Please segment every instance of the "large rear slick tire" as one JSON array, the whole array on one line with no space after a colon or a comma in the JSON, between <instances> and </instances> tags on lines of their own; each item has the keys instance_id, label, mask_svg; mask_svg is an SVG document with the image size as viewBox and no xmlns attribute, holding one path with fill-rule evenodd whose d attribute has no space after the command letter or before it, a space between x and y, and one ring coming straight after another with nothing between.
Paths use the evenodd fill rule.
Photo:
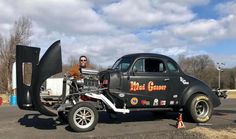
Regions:
<instances>
[{"instance_id":1,"label":"large rear slick tire","mask_svg":"<svg viewBox=\"0 0 236 139\"><path fill-rule=\"evenodd\" d=\"M83 132L90 131L94 129L98 121L98 112L96 108L91 104L87 102L81 102L73 106L69 112L68 119L69 126L75 131L78 132Z\"/></svg>"},{"instance_id":2,"label":"large rear slick tire","mask_svg":"<svg viewBox=\"0 0 236 139\"><path fill-rule=\"evenodd\" d=\"M195 95L191 96L187 103L185 107L185 112L188 118L194 122L199 123L204 123L210 120L210 119L212 115L213 110L213 106L211 100L208 96L201 94L193 94Z\"/></svg>"}]
</instances>

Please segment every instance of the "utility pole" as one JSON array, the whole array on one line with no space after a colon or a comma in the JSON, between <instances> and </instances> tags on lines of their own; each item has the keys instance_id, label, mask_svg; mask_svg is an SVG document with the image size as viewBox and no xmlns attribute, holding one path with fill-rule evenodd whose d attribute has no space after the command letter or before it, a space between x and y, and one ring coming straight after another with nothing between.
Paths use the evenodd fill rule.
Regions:
<instances>
[{"instance_id":1,"label":"utility pole","mask_svg":"<svg viewBox=\"0 0 236 139\"><path fill-rule=\"evenodd\" d=\"M217 70L219 71L218 82L218 88L220 91L221 85L221 72L223 72L223 71L222 67L226 65L223 63L218 63L217 61Z\"/></svg>"}]
</instances>

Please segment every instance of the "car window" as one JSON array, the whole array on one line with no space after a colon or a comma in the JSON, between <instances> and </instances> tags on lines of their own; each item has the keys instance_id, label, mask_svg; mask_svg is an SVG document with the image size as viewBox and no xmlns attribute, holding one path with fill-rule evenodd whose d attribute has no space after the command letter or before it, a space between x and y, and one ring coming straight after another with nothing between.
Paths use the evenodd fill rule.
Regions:
<instances>
[{"instance_id":1,"label":"car window","mask_svg":"<svg viewBox=\"0 0 236 139\"><path fill-rule=\"evenodd\" d=\"M133 67L133 71L136 72L144 72L144 59L140 59L136 61Z\"/></svg>"},{"instance_id":2,"label":"car window","mask_svg":"<svg viewBox=\"0 0 236 139\"><path fill-rule=\"evenodd\" d=\"M167 62L167 65L170 72L177 72L178 70L177 66L173 63L171 62Z\"/></svg>"},{"instance_id":3,"label":"car window","mask_svg":"<svg viewBox=\"0 0 236 139\"><path fill-rule=\"evenodd\" d=\"M145 59L145 72L164 72L165 70L164 62L161 60L157 59L153 59L149 58L151 59Z\"/></svg>"},{"instance_id":4,"label":"car window","mask_svg":"<svg viewBox=\"0 0 236 139\"><path fill-rule=\"evenodd\" d=\"M118 68L117 67L119 64L121 60L121 58L117 60L112 67L112 69Z\"/></svg>"},{"instance_id":5,"label":"car window","mask_svg":"<svg viewBox=\"0 0 236 139\"><path fill-rule=\"evenodd\" d=\"M118 60L117 61L113 66L112 69L118 69L122 71L122 72L126 72L127 71L129 67L132 62L133 59L129 57L124 57L126 58L122 58Z\"/></svg>"}]
</instances>

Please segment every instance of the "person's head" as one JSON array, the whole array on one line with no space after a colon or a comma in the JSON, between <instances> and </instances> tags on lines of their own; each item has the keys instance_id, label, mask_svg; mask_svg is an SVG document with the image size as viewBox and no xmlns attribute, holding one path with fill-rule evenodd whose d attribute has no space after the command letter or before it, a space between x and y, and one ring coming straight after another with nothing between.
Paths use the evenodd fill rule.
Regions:
<instances>
[{"instance_id":1,"label":"person's head","mask_svg":"<svg viewBox=\"0 0 236 139\"><path fill-rule=\"evenodd\" d=\"M87 57L85 56L80 56L80 67L82 68L86 68L87 64Z\"/></svg>"}]
</instances>

